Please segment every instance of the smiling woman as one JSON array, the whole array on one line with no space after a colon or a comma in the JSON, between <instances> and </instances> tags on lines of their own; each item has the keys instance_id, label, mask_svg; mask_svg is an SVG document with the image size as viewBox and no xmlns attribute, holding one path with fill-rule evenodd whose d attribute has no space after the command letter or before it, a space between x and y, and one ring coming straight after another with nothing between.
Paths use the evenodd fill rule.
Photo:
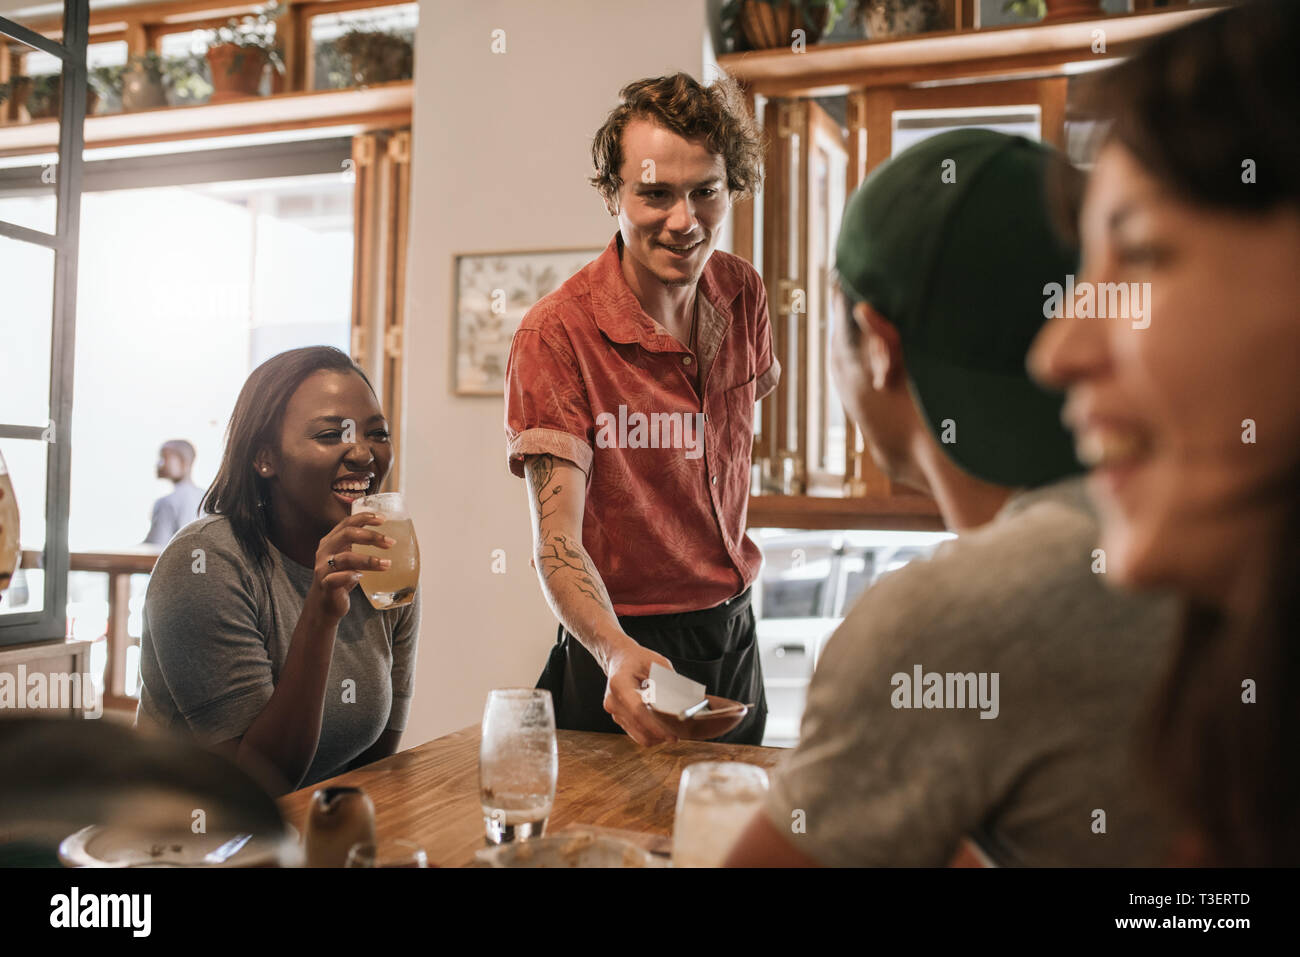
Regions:
<instances>
[{"instance_id":1,"label":"smiling woman","mask_svg":"<svg viewBox=\"0 0 1300 957\"><path fill-rule=\"evenodd\" d=\"M363 571L383 571L390 561L352 551L353 544L390 548L394 541L372 528L383 520L371 512L350 514L353 500L381 487L393 460L386 419L366 376L347 355L327 346L282 352L256 369L242 388L229 427L221 468L203 503L209 515L177 534L159 558L147 593L141 649L142 690L137 720L185 732L261 774L276 792L306 785L395 752L406 720L413 684L420 601L383 613L349 595Z\"/></svg>"},{"instance_id":2,"label":"smiling woman","mask_svg":"<svg viewBox=\"0 0 1300 957\"><path fill-rule=\"evenodd\" d=\"M1284 0L1254 0L1162 36L1123 65L1097 75L1093 99L1111 122L1094 166L1082 214L1084 283L1140 283L1150 291L1140 323L1059 316L1044 328L1030 361L1042 381L1068 390L1064 416L1073 428L1103 520L1100 545L1110 565L1107 578L1121 586L1172 588L1187 601L1180 647L1154 711L1146 748L1153 777L1168 794L1188 831L1183 862L1229 866L1293 866L1300 861L1300 768L1294 760L1300 733L1300 642L1300 549L1300 407L1294 390L1300 354L1295 265L1300 259L1300 131L1293 93L1300 7Z\"/></svg>"}]
</instances>

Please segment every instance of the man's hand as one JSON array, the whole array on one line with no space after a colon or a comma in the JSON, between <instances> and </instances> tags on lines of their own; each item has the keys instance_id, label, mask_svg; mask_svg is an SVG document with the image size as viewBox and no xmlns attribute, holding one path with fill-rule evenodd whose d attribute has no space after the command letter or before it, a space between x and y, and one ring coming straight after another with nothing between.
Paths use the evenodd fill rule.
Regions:
<instances>
[{"instance_id":1,"label":"man's hand","mask_svg":"<svg viewBox=\"0 0 1300 957\"><path fill-rule=\"evenodd\" d=\"M651 663L657 663L671 670L675 670L667 658L628 639L609 656L607 672L607 688L603 703L605 709L619 726L641 746L677 740L656 718L644 701L641 692L642 685L649 677Z\"/></svg>"}]
</instances>

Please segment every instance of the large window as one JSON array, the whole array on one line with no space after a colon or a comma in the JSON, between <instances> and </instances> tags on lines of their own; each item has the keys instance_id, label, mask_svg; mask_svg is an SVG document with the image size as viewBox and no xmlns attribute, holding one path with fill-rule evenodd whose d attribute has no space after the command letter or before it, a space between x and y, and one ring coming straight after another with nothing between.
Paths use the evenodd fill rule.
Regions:
<instances>
[{"instance_id":1,"label":"large window","mask_svg":"<svg viewBox=\"0 0 1300 957\"><path fill-rule=\"evenodd\" d=\"M3 483L3 493L17 503L21 521L21 544L40 556L30 576L20 571L0 599L0 645L63 637L67 566L67 472L70 461L71 380L77 281L77 252L85 98L88 0L66 0L61 44L8 19L0 18L0 52L40 53L52 58L60 74L53 114L59 117L59 148L56 163L44 163L27 185L48 208L43 214L24 216L30 209L0 211L0 267L9 273L0 282L0 428L0 450L9 468ZM8 572L14 561L12 514L6 509L0 534L0 572Z\"/></svg>"},{"instance_id":2,"label":"large window","mask_svg":"<svg viewBox=\"0 0 1300 957\"><path fill-rule=\"evenodd\" d=\"M155 473L162 442L184 438L196 448L193 481L205 489L219 466L226 424L242 383L254 367L278 352L305 345L326 344L348 351L351 337L354 184L343 162L351 153L347 139L254 149L101 160L87 163L81 222L78 334L72 431L77 437L77 453L71 464L68 535L72 552L112 551L141 543L148 529L153 502L173 489ZM68 626L77 638L95 639L104 633L110 612L102 575L73 572L68 585ZM31 282L48 250L32 247L0 258L0 288L23 290L9 301L49 324L49 287ZM20 339L5 391L32 406L22 417L43 422L44 408L37 399L48 362L48 336ZM5 442L19 501L35 501L44 476L40 444ZM0 220L20 210L37 217L52 199L11 186L31 178L21 168L0 169ZM21 573L5 603L40 609L40 571L28 568ZM128 632L138 638L145 576L132 583ZM40 550L42 529L24 523L23 548ZM202 177L206 182L146 186L141 183ZM126 660L126 688L135 687L135 657ZM250 178L245 173L279 167L286 175Z\"/></svg>"}]
</instances>

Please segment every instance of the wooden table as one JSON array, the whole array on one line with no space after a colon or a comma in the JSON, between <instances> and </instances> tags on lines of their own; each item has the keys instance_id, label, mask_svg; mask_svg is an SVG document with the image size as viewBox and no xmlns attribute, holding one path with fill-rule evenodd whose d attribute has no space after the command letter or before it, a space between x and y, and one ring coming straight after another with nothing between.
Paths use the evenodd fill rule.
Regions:
<instances>
[{"instance_id":1,"label":"wooden table","mask_svg":"<svg viewBox=\"0 0 1300 957\"><path fill-rule=\"evenodd\" d=\"M547 834L580 824L631 831L652 837L641 843L664 850L671 835L678 785L683 767L699 761L741 761L772 769L786 751L782 749L688 741L642 748L626 735L558 731L558 782L553 812L547 824ZM484 821L478 793L479 726L474 725L361 768L286 795L279 802L286 819L303 834L312 792L329 784L362 786L375 803L377 839L407 838L420 843L428 853L431 865L462 866L473 863L475 852L485 846Z\"/></svg>"}]
</instances>

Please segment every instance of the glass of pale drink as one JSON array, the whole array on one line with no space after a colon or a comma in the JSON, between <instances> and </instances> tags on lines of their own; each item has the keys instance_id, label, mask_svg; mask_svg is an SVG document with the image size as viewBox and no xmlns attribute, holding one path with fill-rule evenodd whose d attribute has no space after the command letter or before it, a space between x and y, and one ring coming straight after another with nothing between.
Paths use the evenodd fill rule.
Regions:
<instances>
[{"instance_id":1,"label":"glass of pale drink","mask_svg":"<svg viewBox=\"0 0 1300 957\"><path fill-rule=\"evenodd\" d=\"M419 579L419 549L411 518L401 493L391 492L364 496L352 502L352 513L373 512L384 519L383 524L366 526L396 541L388 550L373 545L353 544L352 550L359 553L392 560L387 570L365 570L360 573L359 585L374 608L384 610L405 606L413 601Z\"/></svg>"},{"instance_id":2,"label":"glass of pale drink","mask_svg":"<svg viewBox=\"0 0 1300 957\"><path fill-rule=\"evenodd\" d=\"M758 766L737 762L700 762L688 766L683 772L679 787L673 834L672 862L674 867L720 867L755 812L761 808L769 787L767 772Z\"/></svg>"},{"instance_id":3,"label":"glass of pale drink","mask_svg":"<svg viewBox=\"0 0 1300 957\"><path fill-rule=\"evenodd\" d=\"M21 558L19 515L12 485L3 455L0 453L0 593L9 586L12 575L19 566Z\"/></svg>"},{"instance_id":4,"label":"glass of pale drink","mask_svg":"<svg viewBox=\"0 0 1300 957\"><path fill-rule=\"evenodd\" d=\"M487 843L500 844L542 836L553 805L557 779L558 757L553 703L550 691L535 689L495 689L489 692L483 717L480 753L480 800L485 822Z\"/></svg>"}]
</instances>

